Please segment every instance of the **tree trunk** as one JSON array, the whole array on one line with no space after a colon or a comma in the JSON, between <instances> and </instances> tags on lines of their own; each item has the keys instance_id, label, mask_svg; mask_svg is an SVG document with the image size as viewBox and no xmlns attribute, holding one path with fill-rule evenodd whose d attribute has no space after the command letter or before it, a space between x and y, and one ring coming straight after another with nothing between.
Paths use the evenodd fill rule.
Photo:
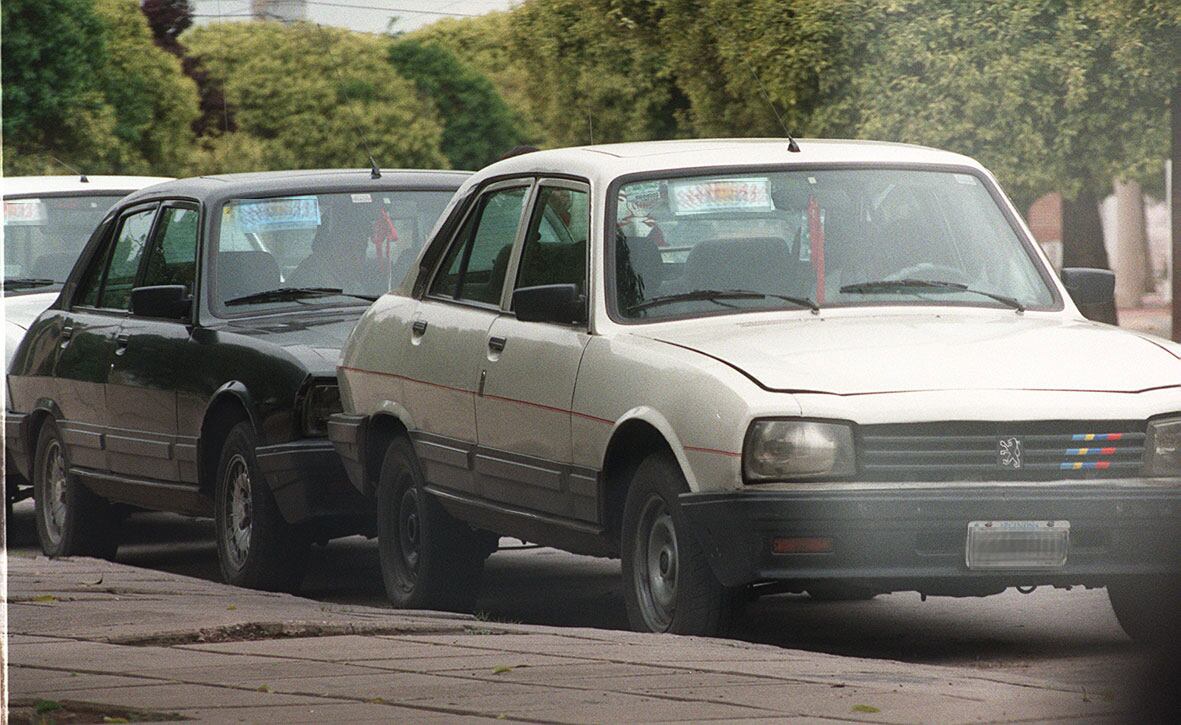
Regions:
<instances>
[{"instance_id":1,"label":"tree trunk","mask_svg":"<svg viewBox=\"0 0 1181 725\"><path fill-rule=\"evenodd\" d=\"M1063 267L1085 267L1110 269L1104 242L1102 223L1100 216L1098 200L1091 191L1082 191L1073 199L1063 199L1062 218ZM1080 306L1080 311L1090 319L1116 325L1115 304L1110 304Z\"/></svg>"},{"instance_id":2,"label":"tree trunk","mask_svg":"<svg viewBox=\"0 0 1181 725\"><path fill-rule=\"evenodd\" d=\"M1114 269L1116 273L1116 284L1115 293L1117 308L1138 308L1144 295L1148 290L1151 277L1151 269L1148 265L1147 239L1142 187L1138 182L1117 180L1114 185L1116 201Z\"/></svg>"}]
</instances>

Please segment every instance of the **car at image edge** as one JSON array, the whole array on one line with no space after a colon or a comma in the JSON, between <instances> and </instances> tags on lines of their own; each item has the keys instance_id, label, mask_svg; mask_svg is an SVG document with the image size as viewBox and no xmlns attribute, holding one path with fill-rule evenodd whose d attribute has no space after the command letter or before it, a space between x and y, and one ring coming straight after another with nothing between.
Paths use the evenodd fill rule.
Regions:
<instances>
[{"instance_id":1,"label":"car at image edge","mask_svg":"<svg viewBox=\"0 0 1181 725\"><path fill-rule=\"evenodd\" d=\"M388 596L399 607L467 608L473 603L484 560L501 534L585 554L621 556L628 618L640 630L717 634L743 598L760 593L804 590L821 597L865 597L896 590L979 597L1013 586L1106 587L1121 625L1136 639L1151 640L1174 630L1181 502L1181 345L1085 320L1075 305L1110 303L1114 281L1108 271L1068 269L1056 276L1018 213L983 166L962 155L908 145L806 140L791 154L785 140L703 140L609 145L532 153L493 164L469 179L404 285L369 308L350 337L339 372L344 413L332 417L328 428L357 490L376 499L382 570Z\"/></svg>"}]
</instances>

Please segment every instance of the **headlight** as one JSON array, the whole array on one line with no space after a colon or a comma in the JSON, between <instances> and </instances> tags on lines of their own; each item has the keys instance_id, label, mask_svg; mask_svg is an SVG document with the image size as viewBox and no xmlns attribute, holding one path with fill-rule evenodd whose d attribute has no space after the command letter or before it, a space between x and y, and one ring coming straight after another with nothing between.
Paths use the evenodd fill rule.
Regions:
<instances>
[{"instance_id":1,"label":"headlight","mask_svg":"<svg viewBox=\"0 0 1181 725\"><path fill-rule=\"evenodd\" d=\"M1145 455L1146 473L1150 476L1181 476L1181 418L1172 418L1149 421L1147 432Z\"/></svg>"},{"instance_id":2,"label":"headlight","mask_svg":"<svg viewBox=\"0 0 1181 725\"><path fill-rule=\"evenodd\" d=\"M321 437L327 435L327 424L329 416L342 411L339 388L337 384L314 384L309 388L304 400L302 415L302 426L304 435L311 437Z\"/></svg>"},{"instance_id":3,"label":"headlight","mask_svg":"<svg viewBox=\"0 0 1181 725\"><path fill-rule=\"evenodd\" d=\"M753 422L747 434L744 449L744 476L748 482L849 476L855 474L855 462L852 430L849 424L796 420L760 420Z\"/></svg>"}]
</instances>

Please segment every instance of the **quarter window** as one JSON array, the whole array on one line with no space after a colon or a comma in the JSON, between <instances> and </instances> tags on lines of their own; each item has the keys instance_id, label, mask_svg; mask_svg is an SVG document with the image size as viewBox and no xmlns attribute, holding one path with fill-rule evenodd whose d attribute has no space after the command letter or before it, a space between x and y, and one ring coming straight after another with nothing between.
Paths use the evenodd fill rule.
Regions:
<instances>
[{"instance_id":1,"label":"quarter window","mask_svg":"<svg viewBox=\"0 0 1181 725\"><path fill-rule=\"evenodd\" d=\"M431 294L498 305L502 293L510 254L515 239L527 193L527 187L516 187L492 192L482 198L477 209L464 225L440 267L440 271L431 288Z\"/></svg>"}]
</instances>

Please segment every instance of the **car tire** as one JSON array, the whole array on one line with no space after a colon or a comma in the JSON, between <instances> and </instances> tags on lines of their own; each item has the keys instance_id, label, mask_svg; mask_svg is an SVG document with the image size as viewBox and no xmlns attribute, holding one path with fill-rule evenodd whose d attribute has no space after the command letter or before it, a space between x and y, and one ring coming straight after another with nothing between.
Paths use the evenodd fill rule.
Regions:
<instances>
[{"instance_id":1,"label":"car tire","mask_svg":"<svg viewBox=\"0 0 1181 725\"><path fill-rule=\"evenodd\" d=\"M736 607L735 592L724 587L713 574L705 552L688 527L679 505L678 495L689 490L683 475L670 453L652 454L642 461L634 472L626 497L621 536L623 587L629 624L637 631L713 636L726 634Z\"/></svg>"},{"instance_id":2,"label":"car tire","mask_svg":"<svg viewBox=\"0 0 1181 725\"><path fill-rule=\"evenodd\" d=\"M87 556L108 559L114 559L118 545L118 517L111 503L91 491L74 476L70 476L68 453L55 421L47 420L41 427L38 437L33 469L35 519L38 538L43 552L49 557Z\"/></svg>"},{"instance_id":3,"label":"car tire","mask_svg":"<svg viewBox=\"0 0 1181 725\"><path fill-rule=\"evenodd\" d=\"M1107 587L1109 601L1118 621L1126 634L1138 643L1157 646L1174 646L1181 634L1181 583L1174 578L1140 578L1109 583Z\"/></svg>"},{"instance_id":4,"label":"car tire","mask_svg":"<svg viewBox=\"0 0 1181 725\"><path fill-rule=\"evenodd\" d=\"M476 531L450 515L436 498L424 490L425 480L412 445L406 437L397 437L388 446L382 464L377 490L379 552L383 580L389 601L398 608L470 612L475 604L488 547Z\"/></svg>"},{"instance_id":5,"label":"car tire","mask_svg":"<svg viewBox=\"0 0 1181 725\"><path fill-rule=\"evenodd\" d=\"M267 591L297 592L305 572L311 543L304 530L285 521L258 466L256 456L256 437L250 422L240 422L231 429L222 448L216 472L215 495L215 527L219 562L223 580L232 585Z\"/></svg>"}]
</instances>

